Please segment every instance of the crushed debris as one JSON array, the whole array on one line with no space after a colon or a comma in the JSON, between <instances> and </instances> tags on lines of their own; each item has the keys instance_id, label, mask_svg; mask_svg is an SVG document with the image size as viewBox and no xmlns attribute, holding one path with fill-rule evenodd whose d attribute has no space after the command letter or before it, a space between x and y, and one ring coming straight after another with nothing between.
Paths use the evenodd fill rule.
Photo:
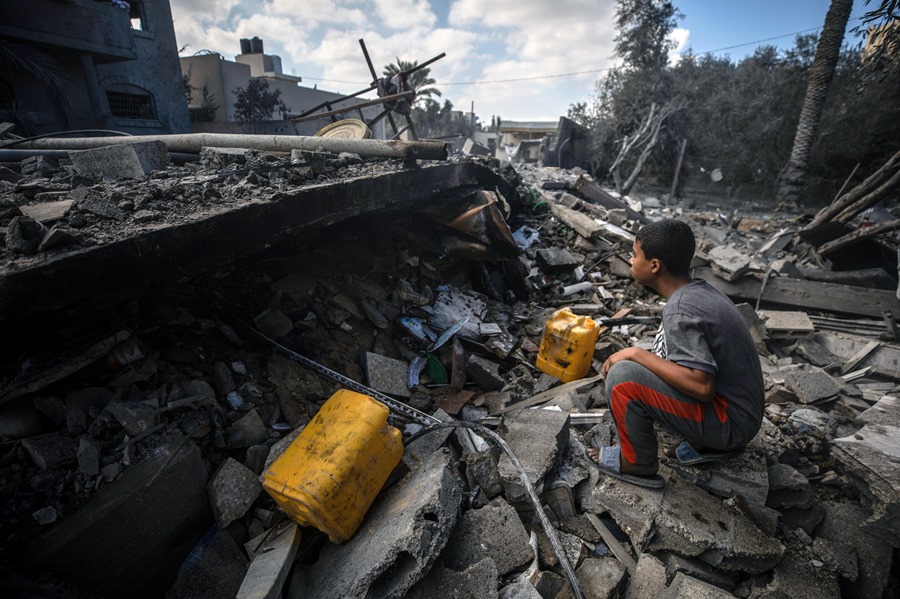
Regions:
<instances>
[{"instance_id":1,"label":"crushed debris","mask_svg":"<svg viewBox=\"0 0 900 599\"><path fill-rule=\"evenodd\" d=\"M620 198L579 170L532 165L502 166L470 144L465 155L430 164L305 150L288 155L255 150L205 148L194 163L161 165L157 150L151 167L134 151L110 164L33 158L0 166L0 285L5 345L0 370L1 590L8 597L75 588L97 597L432 597L454 591L465 597L840 597L882 597L899 591L896 556L900 541L900 355L895 232L864 240L882 246L879 265L843 245L824 259L793 221L762 214L725 215L718 206L686 208L649 198ZM622 347L652 344L662 299L630 279L628 262L635 230L661 217L683 219L699 240L694 272L736 300L754 334L766 382L767 404L763 428L741 457L694 467L661 457L665 490L642 489L601 475L585 453L595 436L608 444L616 434L597 373L604 359ZM314 527L293 525L261 484L261 476L341 385L321 372L335 372L413 408L390 418L404 433L405 453L353 537L338 545ZM535 367L546 323L562 307L602 324L586 378L565 383ZM487 437L467 428L423 429L416 412L438 421L476 423L496 431L517 457L515 462ZM519 472L525 471L541 505L533 505ZM292 357L292 351L323 367L317 372Z\"/></svg>"}]
</instances>

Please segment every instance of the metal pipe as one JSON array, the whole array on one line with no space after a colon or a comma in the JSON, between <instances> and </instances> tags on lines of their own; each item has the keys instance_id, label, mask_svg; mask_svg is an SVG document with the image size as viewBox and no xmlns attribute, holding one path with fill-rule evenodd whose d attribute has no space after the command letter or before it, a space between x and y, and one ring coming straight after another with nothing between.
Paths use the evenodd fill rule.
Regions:
<instances>
[{"instance_id":1,"label":"metal pipe","mask_svg":"<svg viewBox=\"0 0 900 599\"><path fill-rule=\"evenodd\" d=\"M444 160L449 156L446 143L431 141L390 141L370 139L353 139L284 135L260 135L205 133L131 136L125 137L57 138L46 138L16 145L23 149L41 149L82 150L118 144L127 144L154 141L163 141L170 152L199 153L202 147L244 148L276 152L288 152L292 150L323 151L336 153L347 152L366 157L401 158L411 158L427 160Z\"/></svg>"}]
</instances>

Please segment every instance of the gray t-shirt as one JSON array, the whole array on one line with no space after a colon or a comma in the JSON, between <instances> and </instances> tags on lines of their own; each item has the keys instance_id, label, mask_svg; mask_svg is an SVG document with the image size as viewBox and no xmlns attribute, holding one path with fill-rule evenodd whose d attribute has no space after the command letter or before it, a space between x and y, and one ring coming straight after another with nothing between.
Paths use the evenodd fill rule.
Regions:
<instances>
[{"instance_id":1,"label":"gray t-shirt","mask_svg":"<svg viewBox=\"0 0 900 599\"><path fill-rule=\"evenodd\" d=\"M655 353L680 365L710 373L716 378L716 394L724 397L727 402L726 412L737 428L752 436L760 428L764 407L764 385L758 353L746 324L733 302L720 291L702 280L695 280L676 291L668 299L662 313L662 322L652 349Z\"/></svg>"}]
</instances>

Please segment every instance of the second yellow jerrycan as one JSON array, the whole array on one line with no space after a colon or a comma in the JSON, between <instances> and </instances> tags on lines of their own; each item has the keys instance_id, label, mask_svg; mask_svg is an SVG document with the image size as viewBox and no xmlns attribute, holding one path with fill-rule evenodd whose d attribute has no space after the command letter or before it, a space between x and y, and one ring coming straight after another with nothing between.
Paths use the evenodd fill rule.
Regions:
<instances>
[{"instance_id":1,"label":"second yellow jerrycan","mask_svg":"<svg viewBox=\"0 0 900 599\"><path fill-rule=\"evenodd\" d=\"M595 344L599 334L600 327L589 317L576 315L568 308L562 308L554 313L546 324L536 363L537 368L545 373L558 378L564 383L582 378L587 374L592 362Z\"/></svg>"},{"instance_id":2,"label":"second yellow jerrycan","mask_svg":"<svg viewBox=\"0 0 900 599\"><path fill-rule=\"evenodd\" d=\"M352 537L389 476L401 459L403 452L401 431L387 424L388 407L368 396L348 390L339 390L331 396L288 448L270 466L262 475L263 486L290 518L300 524L314 527L328 535L332 542L341 543Z\"/></svg>"}]
</instances>

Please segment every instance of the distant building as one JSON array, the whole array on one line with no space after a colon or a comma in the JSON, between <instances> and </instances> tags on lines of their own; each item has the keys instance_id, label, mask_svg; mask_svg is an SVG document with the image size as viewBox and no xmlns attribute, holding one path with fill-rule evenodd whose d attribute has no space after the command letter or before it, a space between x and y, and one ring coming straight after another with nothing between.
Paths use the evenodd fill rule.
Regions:
<instances>
[{"instance_id":1,"label":"distant building","mask_svg":"<svg viewBox=\"0 0 900 599\"><path fill-rule=\"evenodd\" d=\"M137 0L108 2L96 0L3 0L0 10L0 43L6 51L32 62L44 64L44 75L26 67L0 72L0 119L18 124L20 136L76 129L112 129L134 134L174 133L189 131L189 123L169 0ZM56 85L47 83L47 71Z\"/></svg>"},{"instance_id":2,"label":"distant building","mask_svg":"<svg viewBox=\"0 0 900 599\"><path fill-rule=\"evenodd\" d=\"M325 102L332 102L334 110L363 102L356 98L338 102L345 95L300 85L302 77L283 74L281 57L264 53L263 39L241 39L241 53L231 62L216 52L201 51L193 56L181 58L181 70L191 89L189 108L191 115L191 129L195 132L228 132L239 133L244 131L235 113L236 89L245 88L252 78L266 79L270 91L281 90L280 98L290 110L288 116L296 116ZM259 133L295 135L295 128L291 121L276 113L257 127ZM356 119L368 121L373 119L384 110L380 104L337 115L337 119ZM329 117L297 123L296 134L312 135L333 121ZM385 118L374 125L372 137L385 139Z\"/></svg>"},{"instance_id":3,"label":"distant building","mask_svg":"<svg viewBox=\"0 0 900 599\"><path fill-rule=\"evenodd\" d=\"M504 121L499 126L500 140L500 145L506 152L508 159L512 162L536 162L540 160L547 148L555 144L555 137L558 125L556 121Z\"/></svg>"}]
</instances>

